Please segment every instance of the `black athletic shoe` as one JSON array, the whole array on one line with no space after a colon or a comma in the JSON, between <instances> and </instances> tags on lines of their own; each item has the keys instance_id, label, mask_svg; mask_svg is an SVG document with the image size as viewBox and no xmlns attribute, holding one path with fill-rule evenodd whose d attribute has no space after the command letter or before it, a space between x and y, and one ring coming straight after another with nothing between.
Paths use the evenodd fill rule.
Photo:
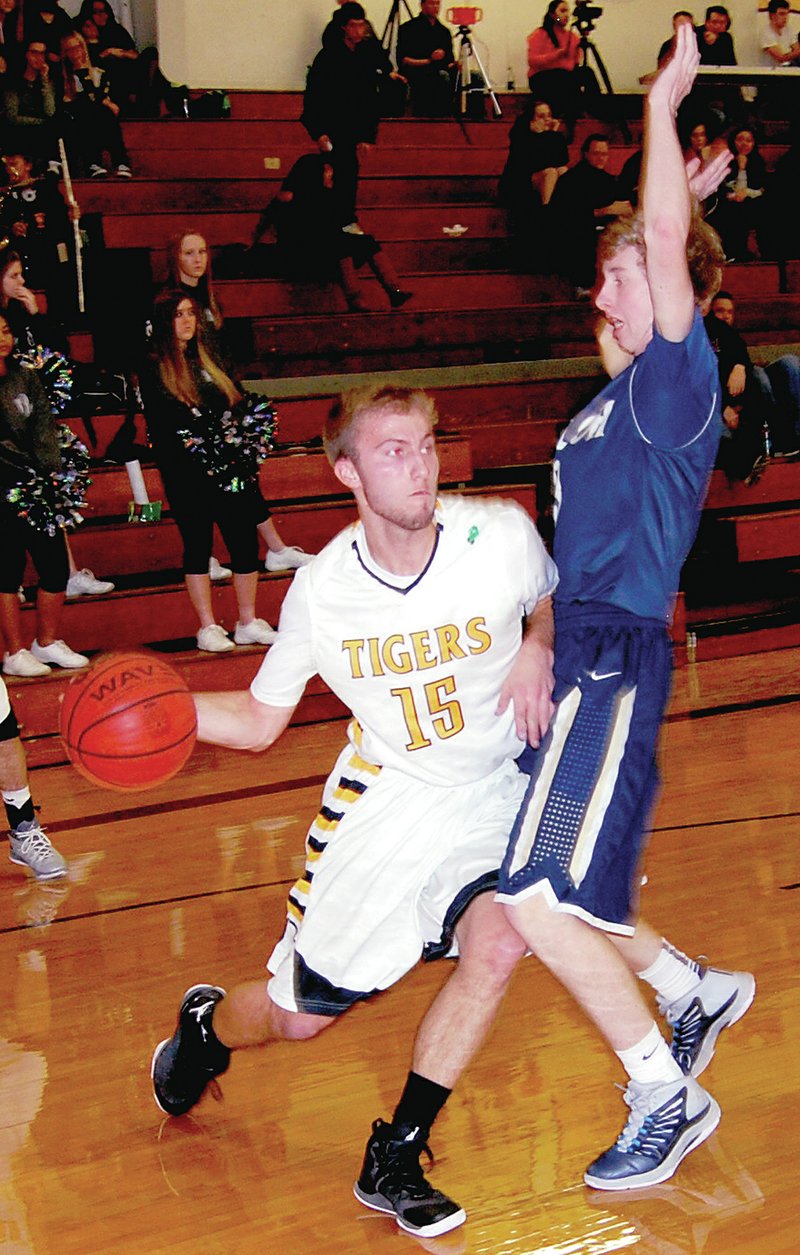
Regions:
<instances>
[{"instance_id":1,"label":"black athletic shoe","mask_svg":"<svg viewBox=\"0 0 800 1255\"><path fill-rule=\"evenodd\" d=\"M399 1227L408 1233L423 1237L434 1237L445 1233L466 1222L466 1213L458 1204L431 1186L424 1175L418 1158L423 1151L433 1160L421 1130L411 1125L394 1126L379 1119L374 1122L372 1135L367 1144L361 1175L353 1188L356 1198L369 1208L394 1216Z\"/></svg>"},{"instance_id":2,"label":"black athletic shoe","mask_svg":"<svg viewBox=\"0 0 800 1255\"><path fill-rule=\"evenodd\" d=\"M185 993L180 1007L176 1031L173 1036L159 1043L153 1054L151 1069L156 1105L165 1113L174 1116L185 1114L197 1103L209 1081L226 1071L229 1065L231 1051L209 1035L210 1015L214 1007L225 995L225 990L211 985L201 984L192 987Z\"/></svg>"}]
</instances>

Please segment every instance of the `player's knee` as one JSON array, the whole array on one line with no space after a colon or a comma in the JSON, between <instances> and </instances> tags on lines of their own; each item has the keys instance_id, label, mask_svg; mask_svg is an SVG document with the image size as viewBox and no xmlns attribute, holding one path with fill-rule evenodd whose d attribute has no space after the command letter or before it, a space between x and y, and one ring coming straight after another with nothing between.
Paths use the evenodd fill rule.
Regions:
<instances>
[{"instance_id":1,"label":"player's knee","mask_svg":"<svg viewBox=\"0 0 800 1255\"><path fill-rule=\"evenodd\" d=\"M308 1040L316 1036L334 1022L335 1017L329 1017L299 1012L292 1012L280 1007L273 1003L270 1009L270 1028L276 1037L289 1041L297 1041Z\"/></svg>"},{"instance_id":2,"label":"player's knee","mask_svg":"<svg viewBox=\"0 0 800 1255\"><path fill-rule=\"evenodd\" d=\"M502 982L508 979L516 965L526 952L525 942L513 928L498 904L491 903L492 910L484 910L479 921L467 930L464 936L459 938L459 943L462 967L468 972L480 969L482 978Z\"/></svg>"}]
</instances>

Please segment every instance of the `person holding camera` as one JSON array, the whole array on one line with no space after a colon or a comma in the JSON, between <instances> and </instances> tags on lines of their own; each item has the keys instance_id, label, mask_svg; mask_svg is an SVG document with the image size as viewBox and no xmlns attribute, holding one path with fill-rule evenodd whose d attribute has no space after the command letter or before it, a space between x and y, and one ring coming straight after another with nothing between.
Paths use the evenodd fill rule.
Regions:
<instances>
[{"instance_id":1,"label":"person holding camera","mask_svg":"<svg viewBox=\"0 0 800 1255\"><path fill-rule=\"evenodd\" d=\"M592 71L585 66L579 36L570 26L571 13L567 0L550 0L542 25L527 36L529 87L536 98L547 101L556 117L563 119L567 132L567 140L571 143L575 121L583 113L582 97L589 84L596 84ZM600 10L591 10L587 17L599 16Z\"/></svg>"}]
</instances>

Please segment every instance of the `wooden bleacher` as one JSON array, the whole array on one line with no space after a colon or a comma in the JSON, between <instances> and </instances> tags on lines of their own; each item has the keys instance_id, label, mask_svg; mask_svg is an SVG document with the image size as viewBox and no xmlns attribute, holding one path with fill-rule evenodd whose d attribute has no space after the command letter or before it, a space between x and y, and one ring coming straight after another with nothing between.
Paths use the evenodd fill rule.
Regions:
<instances>
[{"instance_id":1,"label":"wooden bleacher","mask_svg":"<svg viewBox=\"0 0 800 1255\"><path fill-rule=\"evenodd\" d=\"M261 471L265 493L286 541L316 550L354 515L318 449L296 450L318 436L332 396L364 372L392 370L395 381L431 389L440 408L444 483L512 495L542 522L549 508L549 465L559 428L596 390L603 376L593 350L591 308L573 301L562 279L511 272L504 220L493 199L514 110L500 121L477 124L391 120L382 124L380 143L364 164L360 186L362 223L382 240L415 297L402 312L387 313L383 295L371 281L364 290L376 313L346 315L337 288L289 282L278 277L219 279L218 290L230 325L251 328L251 386L277 397L282 448ZM236 247L248 243L260 210L274 193L292 161L311 146L299 122L299 96L279 93L232 93L232 119L223 121L124 123L136 177L130 183L77 180L75 192L84 212L101 214L106 248L147 250L155 279L163 278L165 239L180 229L195 228L207 235L220 274L236 275ZM96 466L85 525L73 535L77 562L117 580L119 588L109 596L68 602L63 633L76 648L94 650L159 642L196 687L242 686L250 678L261 651L247 647L213 659L191 648L196 624L178 572L181 544L170 516L153 525L127 521L128 486L120 468ZM731 604L704 605L688 587L685 616L698 658L800 640L800 552L800 465L774 462L755 485L729 485L715 473L695 562L701 575L711 564L731 578ZM784 267L757 263L729 268L724 282L737 298L737 318L757 360L766 360L800 338L800 261ZM10 681L32 762L52 761L60 752L55 734L59 696L70 677L58 672L41 681ZM124 419L118 414L70 420L99 464ZM259 613L275 622L290 576L275 573L259 579ZM299 721L342 713L323 685L313 685L297 715ZM230 581L213 587L221 621L232 627L236 608ZM747 574L764 568L775 576L769 595ZM785 134L777 130L766 157L773 162L785 148ZM612 170L633 150L612 138ZM156 470L144 468L153 498L160 494ZM84 360L92 359L85 331L76 343ZM587 121L575 136L575 150L594 123ZM457 222L468 228L460 237L444 233ZM140 417L135 423L139 444L146 438Z\"/></svg>"}]
</instances>

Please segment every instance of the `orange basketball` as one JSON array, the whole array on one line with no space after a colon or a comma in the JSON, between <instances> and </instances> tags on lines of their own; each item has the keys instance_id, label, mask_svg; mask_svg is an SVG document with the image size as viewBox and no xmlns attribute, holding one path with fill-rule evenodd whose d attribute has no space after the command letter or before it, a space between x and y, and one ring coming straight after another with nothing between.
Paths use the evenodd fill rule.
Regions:
<instances>
[{"instance_id":1,"label":"orange basketball","mask_svg":"<svg viewBox=\"0 0 800 1255\"><path fill-rule=\"evenodd\" d=\"M66 689L61 712L61 733L69 758L78 771L93 783L124 791L143 790L170 780L183 766L191 753L196 737L196 711L190 692L182 677L157 654L144 651L102 654L87 671L75 677Z\"/></svg>"}]
</instances>

